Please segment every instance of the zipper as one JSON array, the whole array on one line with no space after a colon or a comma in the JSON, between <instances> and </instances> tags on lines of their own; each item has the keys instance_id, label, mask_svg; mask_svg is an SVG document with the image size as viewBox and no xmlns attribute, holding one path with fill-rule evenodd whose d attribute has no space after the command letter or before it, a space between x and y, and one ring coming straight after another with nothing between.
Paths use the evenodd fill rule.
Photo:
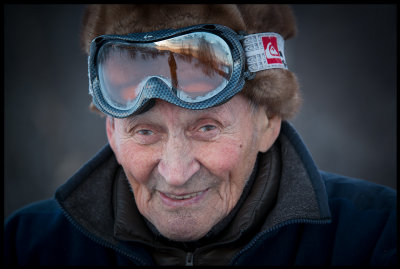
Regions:
<instances>
[{"instance_id":1,"label":"zipper","mask_svg":"<svg viewBox=\"0 0 400 269\"><path fill-rule=\"evenodd\" d=\"M60 206L64 215L77 230L96 243L104 247L109 248L125 256L134 261L136 261L137 265L150 265L152 264L146 262L142 259L134 255L133 255L122 249L117 247L109 242L99 237L92 234L84 228L72 218L72 216L68 213L60 202L56 199L57 202Z\"/></svg>"},{"instance_id":2,"label":"zipper","mask_svg":"<svg viewBox=\"0 0 400 269\"><path fill-rule=\"evenodd\" d=\"M294 220L289 220L271 227L271 228L260 233L241 250L231 259L230 265L237 265L239 264L235 264L240 256L254 247L255 244L263 237L285 226L292 224L298 224L302 223L307 224L327 224L331 222L331 220L329 219L320 220L300 219L292 219Z\"/></svg>"},{"instance_id":3,"label":"zipper","mask_svg":"<svg viewBox=\"0 0 400 269\"><path fill-rule=\"evenodd\" d=\"M193 263L193 254L192 252L188 252L186 256L186 259L185 266L191 266L195 265Z\"/></svg>"}]
</instances>

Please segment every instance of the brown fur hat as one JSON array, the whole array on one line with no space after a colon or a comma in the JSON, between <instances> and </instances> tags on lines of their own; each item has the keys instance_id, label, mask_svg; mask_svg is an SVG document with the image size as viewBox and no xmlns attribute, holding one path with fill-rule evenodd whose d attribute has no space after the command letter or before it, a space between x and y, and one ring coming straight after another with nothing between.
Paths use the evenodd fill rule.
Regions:
<instances>
[{"instance_id":1,"label":"brown fur hat","mask_svg":"<svg viewBox=\"0 0 400 269\"><path fill-rule=\"evenodd\" d=\"M120 5L108 4L106 5L89 5L84 14L81 35L82 48L88 54L91 40L97 36L105 34L125 34L137 32L146 32L159 30L167 28L180 28L192 25L207 23L211 23L224 25L236 31L245 31L249 34L265 32L276 32L283 36L285 40L294 36L296 32L295 20L289 5L255 5L251 4L231 5L218 4L214 5L190 5L186 4L176 5L171 4L161 5ZM301 101L298 83L295 75L290 71L283 69L269 69L257 73L255 78L246 82L241 92L255 103L264 106L269 116L279 115L283 120L293 117L299 108ZM91 104L92 109L97 109Z\"/></svg>"}]
</instances>

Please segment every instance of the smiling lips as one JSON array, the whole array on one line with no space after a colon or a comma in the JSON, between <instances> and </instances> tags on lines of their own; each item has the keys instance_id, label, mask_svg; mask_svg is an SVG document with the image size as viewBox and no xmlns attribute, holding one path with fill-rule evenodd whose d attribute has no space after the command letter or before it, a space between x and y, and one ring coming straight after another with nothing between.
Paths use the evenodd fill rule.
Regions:
<instances>
[{"instance_id":1,"label":"smiling lips","mask_svg":"<svg viewBox=\"0 0 400 269\"><path fill-rule=\"evenodd\" d=\"M159 192L161 199L165 205L172 207L177 207L190 205L196 203L202 199L205 195L208 189L206 189L206 190L198 192L189 193L189 194L176 195L168 193Z\"/></svg>"}]
</instances>

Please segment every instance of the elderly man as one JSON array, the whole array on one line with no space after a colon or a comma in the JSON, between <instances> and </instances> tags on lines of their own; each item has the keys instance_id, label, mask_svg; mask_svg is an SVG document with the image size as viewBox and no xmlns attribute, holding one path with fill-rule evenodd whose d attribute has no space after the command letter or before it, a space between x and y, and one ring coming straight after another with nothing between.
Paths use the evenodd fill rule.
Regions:
<instances>
[{"instance_id":1,"label":"elderly man","mask_svg":"<svg viewBox=\"0 0 400 269\"><path fill-rule=\"evenodd\" d=\"M93 98L92 109L106 115L107 145L56 192L55 198L31 205L17 212L7 220L5 230L5 255L7 264L84 265L330 265L384 265L396 263L396 232L395 191L386 187L319 171L297 133L287 121L298 110L300 99L296 78L288 69L284 53L284 41L295 34L294 19L288 6L206 5L161 6L129 5L89 6L85 14L82 35L83 47L89 55L89 91Z\"/></svg>"}]
</instances>

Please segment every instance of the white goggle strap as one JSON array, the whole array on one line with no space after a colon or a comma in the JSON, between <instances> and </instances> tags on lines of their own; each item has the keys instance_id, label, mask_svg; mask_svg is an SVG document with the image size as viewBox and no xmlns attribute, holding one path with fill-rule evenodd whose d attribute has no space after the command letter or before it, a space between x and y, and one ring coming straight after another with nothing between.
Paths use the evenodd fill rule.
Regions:
<instances>
[{"instance_id":1,"label":"white goggle strap","mask_svg":"<svg viewBox=\"0 0 400 269\"><path fill-rule=\"evenodd\" d=\"M284 40L280 34L274 33L258 33L244 36L243 45L244 49L249 72L255 72L263 70L275 68L279 68L288 69L287 66L284 54Z\"/></svg>"}]
</instances>

